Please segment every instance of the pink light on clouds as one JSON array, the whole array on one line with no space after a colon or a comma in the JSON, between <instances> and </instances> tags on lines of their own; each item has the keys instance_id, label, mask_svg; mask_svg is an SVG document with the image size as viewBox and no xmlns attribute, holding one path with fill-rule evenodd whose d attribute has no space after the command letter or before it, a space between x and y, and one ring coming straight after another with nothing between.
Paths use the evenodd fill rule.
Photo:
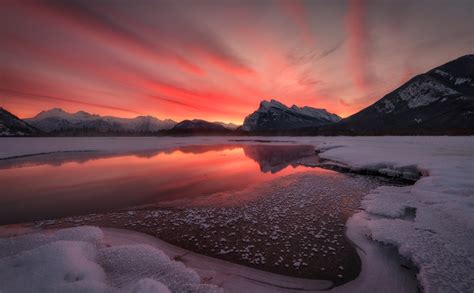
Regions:
<instances>
[{"instance_id":1,"label":"pink light on clouds","mask_svg":"<svg viewBox=\"0 0 474 293\"><path fill-rule=\"evenodd\" d=\"M246 115L256 109L261 100L275 98L285 103L318 107L345 116L349 115L372 103L414 74L420 73L464 54L472 53L472 35L464 33L470 24L470 0L456 0L456 6L441 0L433 0L428 7L418 1L365 1L361 0L337 1L229 1L207 0L198 1L138 0L97 1L87 0L64 1L50 0L7 1L0 6L0 105L22 117L28 117L48 108L61 107L69 111L83 110L99 114L129 117L148 114L177 120L192 118L241 123ZM398 27L394 36L394 22Z\"/></svg>"},{"instance_id":2,"label":"pink light on clouds","mask_svg":"<svg viewBox=\"0 0 474 293\"><path fill-rule=\"evenodd\" d=\"M369 88L371 84L370 68L368 64L370 56L369 40L367 23L367 6L365 0L349 0L348 3L347 23L349 58L348 66L351 73L352 80L359 91L366 92Z\"/></svg>"}]
</instances>

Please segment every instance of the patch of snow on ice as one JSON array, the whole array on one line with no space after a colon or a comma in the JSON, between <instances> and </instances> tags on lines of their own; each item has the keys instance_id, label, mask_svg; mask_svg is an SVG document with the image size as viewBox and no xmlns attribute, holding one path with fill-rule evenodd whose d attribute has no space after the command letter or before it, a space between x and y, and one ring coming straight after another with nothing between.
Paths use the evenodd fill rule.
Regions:
<instances>
[{"instance_id":1,"label":"patch of snow on ice","mask_svg":"<svg viewBox=\"0 0 474 293\"><path fill-rule=\"evenodd\" d=\"M106 288L105 279L105 274L102 269L95 261L97 251L91 243L74 241L58 241L30 250L23 251L15 255L0 259L0 291L7 292L71 292L75 291L92 292L102 292Z\"/></svg>"},{"instance_id":2,"label":"patch of snow on ice","mask_svg":"<svg viewBox=\"0 0 474 293\"><path fill-rule=\"evenodd\" d=\"M64 229L51 234L37 233L0 240L0 292L140 292L213 292L220 291L217 287L200 283L200 278L194 270L187 268L184 264L171 260L161 251L148 245L134 245L114 246L110 247L103 242L103 232L98 228L83 226L83 227Z\"/></svg>"},{"instance_id":3,"label":"patch of snow on ice","mask_svg":"<svg viewBox=\"0 0 474 293\"><path fill-rule=\"evenodd\" d=\"M127 292L140 293L171 293L171 291L162 283L153 279L145 278L146 279L142 279L135 284L132 288L127 288L126 290Z\"/></svg>"},{"instance_id":4,"label":"patch of snow on ice","mask_svg":"<svg viewBox=\"0 0 474 293\"><path fill-rule=\"evenodd\" d=\"M10 238L0 239L0 258L16 255L24 251L30 250L44 245L59 241L72 241L94 243L100 241L103 237L103 232L99 228L93 227L83 227L79 228L74 228L58 230L58 231L52 234L44 234L40 233L33 235L27 235Z\"/></svg>"},{"instance_id":5,"label":"patch of snow on ice","mask_svg":"<svg viewBox=\"0 0 474 293\"><path fill-rule=\"evenodd\" d=\"M131 281L146 278L156 280L164 284L173 292L194 292L204 289L205 285L200 284L200 278L194 270L188 268L182 263L170 260L168 256L161 251L148 245L123 245L100 250L100 263L104 269L112 286L120 288L126 287Z\"/></svg>"}]
</instances>

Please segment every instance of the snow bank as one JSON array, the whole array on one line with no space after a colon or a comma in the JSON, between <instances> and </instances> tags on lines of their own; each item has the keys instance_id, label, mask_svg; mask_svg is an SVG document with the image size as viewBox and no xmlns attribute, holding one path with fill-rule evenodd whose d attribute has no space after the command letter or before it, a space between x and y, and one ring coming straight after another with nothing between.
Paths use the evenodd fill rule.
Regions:
<instances>
[{"instance_id":1,"label":"snow bank","mask_svg":"<svg viewBox=\"0 0 474 293\"><path fill-rule=\"evenodd\" d=\"M418 292L418 283L413 275L413 270L408 270L401 265L400 260L395 251L387 247L377 245L366 236L369 233L368 228L368 221L370 221L370 217L367 213L362 211L352 216L347 223L347 236L356 244L362 264L362 269L360 275L354 280L338 287L334 288L328 292L334 293L355 292L373 292L414 293Z\"/></svg>"},{"instance_id":2,"label":"snow bank","mask_svg":"<svg viewBox=\"0 0 474 293\"><path fill-rule=\"evenodd\" d=\"M319 146L327 150L319 155L323 158L336 161L356 169L375 168L379 166L398 168L413 166L429 175L422 178L413 186L405 187L380 187L369 194L362 202L363 207L371 216L368 225L372 239L396 246L400 254L412 260L420 270L418 277L425 292L469 292L474 286L474 137L380 137L378 138L331 138L319 142Z\"/></svg>"},{"instance_id":3,"label":"snow bank","mask_svg":"<svg viewBox=\"0 0 474 293\"><path fill-rule=\"evenodd\" d=\"M77 228L63 229L51 234L38 233L0 240L0 292L138 292L219 292L218 287L210 285L202 284L199 276L194 270L187 268L182 264L172 260L160 250L146 245L135 245L111 246L104 243L102 229L84 226Z\"/></svg>"}]
</instances>

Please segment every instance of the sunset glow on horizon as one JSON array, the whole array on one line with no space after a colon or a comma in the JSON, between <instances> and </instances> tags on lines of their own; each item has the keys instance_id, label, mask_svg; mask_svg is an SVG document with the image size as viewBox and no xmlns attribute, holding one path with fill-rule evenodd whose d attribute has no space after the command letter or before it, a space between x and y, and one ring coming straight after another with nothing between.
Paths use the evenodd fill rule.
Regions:
<instances>
[{"instance_id":1,"label":"sunset glow on horizon","mask_svg":"<svg viewBox=\"0 0 474 293\"><path fill-rule=\"evenodd\" d=\"M0 105L21 118L31 117L43 110L61 108L70 112L85 111L96 114L123 117L151 115L161 119L201 119L241 124L245 116L257 109L261 100L277 99L283 104L324 108L345 118L371 104L412 77L465 54L473 53L473 1L366 1L360 0L338 1L232 1L203 0L193 1L106 1L5 1L0 3Z\"/></svg>"}]
</instances>

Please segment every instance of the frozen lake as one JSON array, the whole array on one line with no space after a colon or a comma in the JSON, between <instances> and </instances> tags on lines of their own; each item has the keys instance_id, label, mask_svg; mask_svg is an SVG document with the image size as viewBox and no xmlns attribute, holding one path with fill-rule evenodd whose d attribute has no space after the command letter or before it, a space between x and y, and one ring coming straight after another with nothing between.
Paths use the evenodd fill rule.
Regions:
<instances>
[{"instance_id":1,"label":"frozen lake","mask_svg":"<svg viewBox=\"0 0 474 293\"><path fill-rule=\"evenodd\" d=\"M360 261L355 250L344 235L345 222L359 207L361 198L371 190L389 182L371 177L345 174L312 166L319 162L312 145L267 143L262 144L229 144L189 145L154 151L139 151L118 154L93 151L48 153L7 159L0 162L0 184L5 192L0 199L0 222L6 224L46 220L32 224L37 226L56 227L91 225L129 229L150 234L178 246L206 255L281 274L315 279L330 280L337 284L356 278L360 270Z\"/></svg>"},{"instance_id":2,"label":"frozen lake","mask_svg":"<svg viewBox=\"0 0 474 293\"><path fill-rule=\"evenodd\" d=\"M257 268L273 265L273 269L294 266L289 274L308 274L343 283L350 278L350 265L341 265L345 270L326 268L332 249L352 248L341 235L348 237L357 244L363 270L358 278L334 289L338 292L353 291L377 292L391 288L392 292L416 290L416 286L398 262L386 258L374 240L396 247L399 254L412 261L419 271L417 278L425 291L464 292L473 286L472 259L473 211L474 137L255 137L188 137L184 138L162 137L155 138L0 138L0 156L3 174L30 168L62 168L56 166L79 165L125 157L142 158L155 156L193 145L207 146L224 145L240 148L244 154L240 159L252 161L263 179L252 182L247 177L248 187L216 191L209 198L203 195L165 198L151 203L156 205L153 211L145 200L130 205L144 207L136 210L118 205L119 211L102 212L84 216L71 216L55 221L38 221L29 225L41 232L42 228L90 225L102 225L135 230L158 236L200 253L204 250L217 257L241 263L247 261ZM276 167L273 174L258 160L245 156L244 145L270 145L311 146L318 150L322 158L356 172L368 171L397 176L406 172L419 171L424 176L411 186L384 186L372 188L381 184L367 177L342 174L326 170L306 168L301 164L311 164L311 158L292 158L283 164L286 168ZM242 247L233 237L234 231L251 236L255 242ZM307 263L305 257L313 248L318 249L318 257L328 258L323 262ZM9 198L15 200L5 192L13 181L2 181L2 199ZM35 202L41 208L41 199L33 193L22 202ZM238 289L244 280L234 283L236 276L223 285ZM342 211L348 211L347 217L359 208L363 209L350 218L346 227ZM111 175L121 170L120 163L113 168L99 176ZM25 176L17 181L25 189L32 180ZM365 189L361 203L351 192ZM194 235L186 231L202 228L213 234L202 233ZM272 252L272 243L283 243L284 248ZM324 187L334 187L327 197L322 196ZM284 253L283 260L271 258L273 254ZM345 259L342 251L335 251L338 259ZM211 280L212 285L222 286L221 281ZM214 150L193 154L201 157ZM248 224L236 225L241 219L248 220ZM190 267L199 268L199 263L189 262ZM7 213L12 220L16 217L10 209ZM248 281L245 286L258 286L253 281ZM44 181L55 181L55 177L44 177ZM214 233L228 233L219 239ZM342 204L350 208L334 209ZM303 220L295 226L294 218ZM343 200L351 198L356 201L352 203ZM335 247L324 241L334 241ZM205 279L209 276L198 271ZM320 272L329 273L326 278ZM279 221L278 226L269 224ZM345 188L347 192L336 192ZM307 202L300 208L302 201ZM319 217L326 216L328 221ZM236 256L241 255L242 262ZM278 210L269 209L276 206ZM246 252L247 247L252 254Z\"/></svg>"}]
</instances>

